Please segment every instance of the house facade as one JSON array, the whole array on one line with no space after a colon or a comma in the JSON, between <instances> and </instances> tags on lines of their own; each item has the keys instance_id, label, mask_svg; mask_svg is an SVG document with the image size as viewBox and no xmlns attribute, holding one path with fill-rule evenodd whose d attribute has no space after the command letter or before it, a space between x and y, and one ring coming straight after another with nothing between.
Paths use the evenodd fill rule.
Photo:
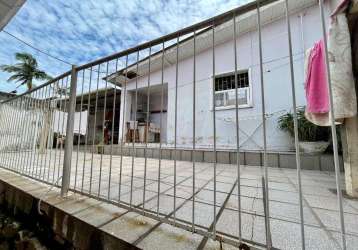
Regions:
<instances>
[{"instance_id":1,"label":"house facade","mask_svg":"<svg viewBox=\"0 0 358 250\"><path fill-rule=\"evenodd\" d=\"M137 65L131 65L119 72L117 77L109 81L122 85L121 108L121 119L119 133L125 139L131 125L148 121L153 127L160 128L160 138L162 143L170 147L176 143L177 147L192 148L193 142L193 92L195 83L195 143L197 148L211 148L213 144L214 124L213 118L215 108L216 143L218 149L236 149L235 69L233 20L215 27L215 47L212 46L213 36L212 29L205 30L195 35L195 75L194 71L194 37L187 37L163 50L159 50L151 54L150 60L146 57ZM261 13L262 30L263 76L268 151L289 151L293 149L293 140L289 135L278 128L278 118L288 112L292 112L292 100L287 27L283 1L265 7ZM257 14L254 10L236 18L236 52L238 80L239 122L239 141L241 150L261 150L263 146L263 134L262 97L260 71L259 42L257 27ZM304 58L306 50L322 37L319 7L314 0L290 1L290 17L292 38L293 62L296 90L297 106L305 106L304 75ZM331 12L331 2L327 1L325 6L327 13ZM215 95L215 105L212 99Z\"/></svg>"}]
</instances>

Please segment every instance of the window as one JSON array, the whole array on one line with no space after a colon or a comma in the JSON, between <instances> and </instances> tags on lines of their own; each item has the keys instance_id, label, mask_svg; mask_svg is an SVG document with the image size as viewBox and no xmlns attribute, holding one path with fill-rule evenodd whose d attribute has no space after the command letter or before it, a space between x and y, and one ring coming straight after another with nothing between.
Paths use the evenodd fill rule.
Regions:
<instances>
[{"instance_id":1,"label":"window","mask_svg":"<svg viewBox=\"0 0 358 250\"><path fill-rule=\"evenodd\" d=\"M235 73L224 74L226 75L215 76L215 104L216 108L234 108L236 104L235 91ZM244 70L246 71L241 71L237 73L238 99L238 103L239 107L247 107L251 105L251 97L249 77L249 70Z\"/></svg>"}]
</instances>

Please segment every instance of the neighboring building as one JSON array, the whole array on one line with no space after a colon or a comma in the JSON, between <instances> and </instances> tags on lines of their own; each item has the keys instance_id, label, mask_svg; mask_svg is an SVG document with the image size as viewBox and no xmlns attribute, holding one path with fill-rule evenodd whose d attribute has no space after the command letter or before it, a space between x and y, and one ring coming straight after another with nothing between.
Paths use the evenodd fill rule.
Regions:
<instances>
[{"instance_id":1,"label":"neighboring building","mask_svg":"<svg viewBox=\"0 0 358 250\"><path fill-rule=\"evenodd\" d=\"M215 27L215 84L213 83L212 46L212 29L204 30L196 34L196 148L213 148L213 112L212 91L215 91L216 107L216 138L217 148L232 149L236 147L234 64L233 22L232 20ZM287 31L284 2L280 1L262 8L261 14L263 59L268 150L275 151L285 151L293 149L292 137L278 129L277 120L279 116L287 112L292 112L292 103ZM261 96L259 50L256 10L237 17L237 53L239 94L240 146L243 150L259 150L263 147ZM175 120L176 58L177 43L165 49L164 63L163 106L161 108L161 74L162 50L152 54L150 62L150 112L149 119L153 127L160 128L160 115L162 110L162 130L160 131L162 142L170 146L174 144ZM297 102L298 106L305 106L304 81L304 52L322 37L319 7L316 0L302 0L300 1L289 1L291 7L290 16L292 35ZM188 37L179 42L178 68L177 117L177 147L192 148L193 114L193 37ZM122 86L126 83L126 92L122 91L121 106L121 115L124 119L125 133L129 134L127 128L135 116L138 122L146 122L146 114L148 86L148 57L139 62L137 73L135 64L110 76L108 80ZM331 12L331 1L326 1L327 14ZM138 97L137 108L135 103L136 81Z\"/></svg>"}]
</instances>

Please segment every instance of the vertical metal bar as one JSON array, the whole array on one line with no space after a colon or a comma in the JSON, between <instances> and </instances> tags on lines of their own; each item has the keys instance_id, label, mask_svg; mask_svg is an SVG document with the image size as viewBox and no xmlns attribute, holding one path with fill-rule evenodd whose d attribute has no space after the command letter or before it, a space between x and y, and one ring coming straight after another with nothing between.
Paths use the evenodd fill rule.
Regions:
<instances>
[{"instance_id":1,"label":"vertical metal bar","mask_svg":"<svg viewBox=\"0 0 358 250\"><path fill-rule=\"evenodd\" d=\"M177 192L176 185L176 181L177 177L176 173L177 165L177 120L178 92L178 75L179 55L179 35L177 36L176 51L176 66L175 84L175 122L174 141L174 208L173 212L174 226L176 222L176 190Z\"/></svg>"},{"instance_id":2,"label":"vertical metal bar","mask_svg":"<svg viewBox=\"0 0 358 250\"><path fill-rule=\"evenodd\" d=\"M108 82L106 77L105 78L105 87L104 106L103 113L102 132L102 143L103 148L101 149L100 160L100 167L99 180L98 193L97 195L99 198L101 190L102 172L103 156L105 147L105 143L104 132L105 125L106 119L105 121L106 114L106 110L107 94L107 90ZM106 76L109 74L108 73L108 69L109 63L107 60L106 67Z\"/></svg>"},{"instance_id":3,"label":"vertical metal bar","mask_svg":"<svg viewBox=\"0 0 358 250\"><path fill-rule=\"evenodd\" d=\"M5 163L3 163L5 156L6 149L5 151L6 143L6 128L8 123L7 120L6 104L1 104L0 108L1 110L1 124L1 128L0 133L1 139L0 160L0 165L4 167L3 164Z\"/></svg>"},{"instance_id":4,"label":"vertical metal bar","mask_svg":"<svg viewBox=\"0 0 358 250\"><path fill-rule=\"evenodd\" d=\"M120 154L120 165L119 184L119 189L118 200L120 203L121 191L122 178L123 160L123 153L124 135L125 120L126 104L126 100L127 90L126 92L127 86L126 87L127 83L128 63L128 55L126 55L125 72L124 90L123 101L123 108L122 127L121 135Z\"/></svg>"},{"instance_id":5,"label":"vertical metal bar","mask_svg":"<svg viewBox=\"0 0 358 250\"><path fill-rule=\"evenodd\" d=\"M212 93L213 109L213 140L214 166L214 176L213 180L214 182L213 213L213 238L217 237L216 236L216 224L217 220L216 215L216 184L217 164L217 160L216 139L216 113L215 92L215 22L213 22L212 29L212 73L213 89Z\"/></svg>"},{"instance_id":6,"label":"vertical metal bar","mask_svg":"<svg viewBox=\"0 0 358 250\"><path fill-rule=\"evenodd\" d=\"M159 216L160 206L160 199L161 173L162 153L162 133L163 125L162 127L163 119L163 108L164 102L163 98L164 94L164 67L165 47L165 43L163 40L162 47L162 51L161 70L161 101L160 120L160 129L159 148L159 153L158 172L158 185L157 194L158 192L157 199L157 216Z\"/></svg>"},{"instance_id":7,"label":"vertical metal bar","mask_svg":"<svg viewBox=\"0 0 358 250\"><path fill-rule=\"evenodd\" d=\"M46 145L46 152L49 146L50 147L49 152L49 160L47 170L47 182L49 182L49 180L51 165L52 152L53 144L53 125L54 127L53 121L52 102L51 89L51 85L49 85L48 91L49 89L48 96L48 110L50 119L49 136ZM45 162L48 162L47 161L47 153L46 156ZM45 172L43 178L45 179ZM46 164L48 163L44 163Z\"/></svg>"},{"instance_id":8,"label":"vertical metal bar","mask_svg":"<svg viewBox=\"0 0 358 250\"><path fill-rule=\"evenodd\" d=\"M257 20L258 26L259 46L259 50L260 72L261 95L262 114L263 140L264 156L263 154L264 159L263 163L264 167L264 174L265 188L266 192L264 204L266 208L265 218L266 234L266 244L269 249L272 247L272 244L270 228L270 222L269 218L270 214L269 209L269 198L268 179L267 156L267 142L266 123L265 100L264 80L263 69L263 63L262 40L261 23L260 10L260 1L258 0L257 3Z\"/></svg>"},{"instance_id":9,"label":"vertical metal bar","mask_svg":"<svg viewBox=\"0 0 358 250\"><path fill-rule=\"evenodd\" d=\"M20 148L18 148L22 145L18 145L21 143L19 143L21 135L20 130L17 129L15 125L14 127L16 135L14 142L15 147L14 150L13 157L13 161L12 166L13 164L13 170L18 171L18 167L17 162L18 155L20 151ZM17 109L16 113L15 122L14 124L18 124L20 123L21 115L21 111L23 103L22 102L22 98L19 98L17 104Z\"/></svg>"},{"instance_id":10,"label":"vertical metal bar","mask_svg":"<svg viewBox=\"0 0 358 250\"><path fill-rule=\"evenodd\" d=\"M64 99L63 114L63 118L62 122L61 131L65 137L65 142L66 140L67 134L65 135L65 123L64 125L65 117L65 113L67 113L66 108L68 99L67 101L68 78L67 76L66 78L64 92L65 92L64 97L65 97ZM61 142L61 147L59 153L59 163L57 175L57 178L59 181L60 177L61 159L62 151L62 144ZM69 117L67 115L67 121ZM64 162L63 162L62 167L63 167ZM63 169L62 172L63 174Z\"/></svg>"},{"instance_id":11,"label":"vertical metal bar","mask_svg":"<svg viewBox=\"0 0 358 250\"><path fill-rule=\"evenodd\" d=\"M7 142L8 148L7 153L8 151L8 156L6 157L5 166L6 164L7 168L10 168L11 162L11 154L12 154L11 150L11 146L13 138L13 134L12 136L13 130L13 126L9 126L8 138ZM18 100L15 100L10 102L8 107L9 119L9 124L13 124L15 112L14 111L15 107L14 109L15 104L14 103Z\"/></svg>"},{"instance_id":12,"label":"vertical metal bar","mask_svg":"<svg viewBox=\"0 0 358 250\"><path fill-rule=\"evenodd\" d=\"M64 156L63 173L62 177L61 196L66 196L69 189L71 168L72 156L73 147L74 127L75 108L76 102L77 77L77 71L75 66L73 64L71 74L71 80L70 93L68 107L68 114L67 119L66 134L65 147Z\"/></svg>"},{"instance_id":13,"label":"vertical metal bar","mask_svg":"<svg viewBox=\"0 0 358 250\"><path fill-rule=\"evenodd\" d=\"M90 177L89 190L89 194L91 194L92 188L93 170L93 164L94 156L95 144L96 126L97 115L98 97L98 92L100 73L100 68L101 64L98 65L97 80L96 93L95 106L94 123L93 130L92 147L91 162Z\"/></svg>"},{"instance_id":14,"label":"vertical metal bar","mask_svg":"<svg viewBox=\"0 0 358 250\"><path fill-rule=\"evenodd\" d=\"M134 165L134 156L136 155L136 151L134 146L136 138L137 124L137 113L138 93L138 77L136 77L135 80L135 107L133 108L134 110L134 122L133 129L134 127L132 142L132 160L131 179L131 189L129 197L129 206L132 207L133 191L133 185ZM139 49L137 52L136 71L137 76L138 76L139 58Z\"/></svg>"},{"instance_id":15,"label":"vertical metal bar","mask_svg":"<svg viewBox=\"0 0 358 250\"><path fill-rule=\"evenodd\" d=\"M79 152L81 137L81 129L82 117L83 99L84 95L83 94L84 85L85 73L85 69L83 69L82 76L81 93L80 110L79 109L80 114L79 121L77 141L77 152L76 156L75 173L74 190L76 190L77 183L78 165L79 156ZM76 102L75 105L76 107Z\"/></svg>"},{"instance_id":16,"label":"vertical metal bar","mask_svg":"<svg viewBox=\"0 0 358 250\"><path fill-rule=\"evenodd\" d=\"M342 243L342 248L345 250L346 248L345 227L344 216L342 196L341 183L340 176L339 157L338 150L337 135L335 121L333 97L332 88L332 84L330 68L330 64L328 56L329 50L328 51L327 39L325 19L324 6L323 1L319 0L320 11L322 28L324 45L324 50L328 84L329 95L330 105L330 119L332 135L333 146L334 158L335 172L338 201L340 220L341 233Z\"/></svg>"},{"instance_id":17,"label":"vertical metal bar","mask_svg":"<svg viewBox=\"0 0 358 250\"><path fill-rule=\"evenodd\" d=\"M31 142L30 142L32 138L31 134L32 128L31 129L33 113L32 111L33 105L33 100L30 93L30 95L27 95L28 101L28 120L27 127L28 127L26 132L27 134L27 143L29 148L28 151L29 152L24 155L24 172L28 174L30 166L29 160L31 157Z\"/></svg>"},{"instance_id":18,"label":"vertical metal bar","mask_svg":"<svg viewBox=\"0 0 358 250\"><path fill-rule=\"evenodd\" d=\"M286 18L288 37L289 54L290 68L291 85L292 97L293 110L294 128L295 150L296 156L297 178L298 182L299 196L299 211L300 217L301 239L301 245L302 249L305 249L305 244L304 225L303 204L301 174L300 155L299 142L298 131L297 110L296 99L295 84L295 80L293 63L292 42L291 33L290 18L289 11L288 0L285 0Z\"/></svg>"},{"instance_id":19,"label":"vertical metal bar","mask_svg":"<svg viewBox=\"0 0 358 250\"><path fill-rule=\"evenodd\" d=\"M1 104L0 106L1 112L1 117L0 115L1 124L0 122L1 128L0 133L1 139L0 158L0 166L4 167L3 166L3 163L5 151L6 142L5 144L6 132L7 121L6 116L6 104Z\"/></svg>"},{"instance_id":20,"label":"vertical metal bar","mask_svg":"<svg viewBox=\"0 0 358 250\"><path fill-rule=\"evenodd\" d=\"M42 134L43 130L46 125L45 123L46 119L46 110L45 108L46 94L48 86L46 86L41 89L43 90L41 98L41 106L42 120L42 124L40 132L40 145L41 147L43 142L42 142L44 134ZM44 171L45 171L45 167L43 165L43 158L45 153L46 148L44 149L40 148L39 153L42 155L40 156L39 154L39 159L41 156L40 163L40 169L38 177L39 177L40 180L43 173L41 172Z\"/></svg>"},{"instance_id":21,"label":"vertical metal bar","mask_svg":"<svg viewBox=\"0 0 358 250\"><path fill-rule=\"evenodd\" d=\"M239 114L238 90L239 86L238 85L238 71L237 66L238 68L237 55L237 39L236 14L234 11L233 16L233 34L234 52L234 56L235 78L235 111L236 133L236 155L237 173L238 191L237 189L238 195L238 237L240 242L242 237L241 226L241 183L240 176L241 178L240 165L241 160L240 158L240 154L239 125Z\"/></svg>"},{"instance_id":22,"label":"vertical metal bar","mask_svg":"<svg viewBox=\"0 0 358 250\"><path fill-rule=\"evenodd\" d=\"M15 133L15 129L12 125L11 128L10 138L9 143L10 141L9 148L9 158L7 162L8 168L12 169L13 151L13 149L14 141L16 137L14 133ZM17 112L16 111L17 107L18 99L17 99L13 101L13 108L11 118L11 124L14 124L16 120L16 116Z\"/></svg>"},{"instance_id":23,"label":"vertical metal bar","mask_svg":"<svg viewBox=\"0 0 358 250\"><path fill-rule=\"evenodd\" d=\"M131 174L130 193L130 207L132 207L133 189L133 185L134 167L134 158L136 153L135 150L136 133L137 125L137 120L136 122L137 116L137 110L138 90L138 77L137 77L136 77L135 82L135 98L134 117L134 128L132 142L132 161ZM137 51L136 66L136 72L137 76L138 76L139 63L139 50ZM124 113L123 111L123 115L124 117Z\"/></svg>"},{"instance_id":24,"label":"vertical metal bar","mask_svg":"<svg viewBox=\"0 0 358 250\"><path fill-rule=\"evenodd\" d=\"M10 166L11 164L11 169L15 170L15 164L16 156L17 146L16 148L18 137L18 129L17 131L16 127L15 125L13 129L14 131L14 136L15 134L13 141L13 151L11 155L11 161ZM19 113L19 107L21 104L21 98L20 98L16 100L16 103L14 115L14 123L12 124L16 124L18 119Z\"/></svg>"},{"instance_id":25,"label":"vertical metal bar","mask_svg":"<svg viewBox=\"0 0 358 250\"><path fill-rule=\"evenodd\" d=\"M144 170L143 197L143 205L142 207L143 211L143 215L144 213L145 205L146 187L147 167L147 154L148 140L148 136L150 123L149 118L150 110L150 84L151 64L151 47L149 47L148 66L148 73L147 92L147 103L146 122L146 128L145 145L144 154L145 158L144 165Z\"/></svg>"},{"instance_id":26,"label":"vertical metal bar","mask_svg":"<svg viewBox=\"0 0 358 250\"><path fill-rule=\"evenodd\" d=\"M27 104L28 104L26 96L23 96L23 106L21 112L22 110L21 122L20 122L23 126L24 124L24 129L21 133L22 135L20 140L20 144L22 148L23 152L22 152L20 147L20 150L21 152L19 156L17 166L18 164L18 171L21 173L25 172L24 171L23 158L26 151L26 146L25 142L26 142L27 133L23 133L25 132L27 128L26 123L26 112Z\"/></svg>"},{"instance_id":27,"label":"vertical metal bar","mask_svg":"<svg viewBox=\"0 0 358 250\"><path fill-rule=\"evenodd\" d=\"M6 166L11 169L11 162L12 152L13 134L13 126L10 126L9 128L8 145L8 156L6 162ZM14 120L15 114L14 109L15 111L15 105L17 101L18 100L13 100L15 101L10 102L9 109L9 118L10 124L14 124Z\"/></svg>"},{"instance_id":28,"label":"vertical metal bar","mask_svg":"<svg viewBox=\"0 0 358 250\"><path fill-rule=\"evenodd\" d=\"M16 128L16 126L14 126L14 132L15 136L13 142L13 148L11 164L11 168L16 171L15 166L16 166L15 162L16 164L17 147L18 135L18 131ZM14 124L17 124L20 110L21 102L21 98L19 98L18 100L17 98L16 105L14 115Z\"/></svg>"},{"instance_id":29,"label":"vertical metal bar","mask_svg":"<svg viewBox=\"0 0 358 250\"><path fill-rule=\"evenodd\" d=\"M91 91L92 73L92 67L91 66L89 72L90 70L89 84L88 91L87 110L87 125L85 139L85 143L83 160L82 175L81 188L81 192L83 192L84 182L85 171L86 157L88 140L89 128L89 119L91 100Z\"/></svg>"},{"instance_id":30,"label":"vertical metal bar","mask_svg":"<svg viewBox=\"0 0 358 250\"><path fill-rule=\"evenodd\" d=\"M64 79L62 77L61 82L61 87L59 87L60 85L60 81L58 81L54 90L55 91L56 101L56 110L57 108L57 102L58 104L57 96L58 92L60 94L59 99L59 105L57 113L57 118L55 114L54 116L54 120L57 120L56 142L56 143L54 159L54 167L52 175L53 175L52 178L53 183L55 183L55 176L56 170L57 158L58 141L60 134L60 123L62 104L62 93L61 89L63 85L63 81ZM59 166L57 167L58 169L59 167ZM59 169L58 170L59 172Z\"/></svg>"},{"instance_id":31,"label":"vertical metal bar","mask_svg":"<svg viewBox=\"0 0 358 250\"><path fill-rule=\"evenodd\" d=\"M8 169L9 167L9 161L11 158L11 147L12 135L12 131L13 127L10 125L14 123L13 122L14 114L12 106L13 106L14 100L7 105L7 124L8 122L7 131L6 142L5 146L7 147L6 154L6 158L4 162L4 164Z\"/></svg>"},{"instance_id":32,"label":"vertical metal bar","mask_svg":"<svg viewBox=\"0 0 358 250\"><path fill-rule=\"evenodd\" d=\"M47 125L45 124L46 118L46 112L45 107L46 93L48 86L46 86L42 88L43 92L40 100L41 104L42 122L42 124L40 132L41 132L40 137L40 145L41 147L42 140L44 135L42 134L43 128ZM41 179L42 174L42 170L45 171L45 166L43 166L43 161L44 153L46 153L46 147L44 150L40 148L39 152L41 155L40 165L40 169L38 178ZM40 154L39 157L40 159Z\"/></svg>"},{"instance_id":33,"label":"vertical metal bar","mask_svg":"<svg viewBox=\"0 0 358 250\"><path fill-rule=\"evenodd\" d=\"M110 156L109 170L108 185L108 190L107 199L110 200L111 184L112 167L113 155L113 149L114 131L115 112L116 110L116 94L117 96L116 89L117 89L115 85L114 90L113 102L112 115L112 120L111 137ZM116 60L115 67L115 72L117 72L118 68L118 59L119 61L118 57Z\"/></svg>"},{"instance_id":34,"label":"vertical metal bar","mask_svg":"<svg viewBox=\"0 0 358 250\"><path fill-rule=\"evenodd\" d=\"M38 178L41 167L39 165L39 160L41 152L40 148L42 127L43 124L41 120L43 120L42 104L42 100L43 88L41 88L37 91L39 92L38 101L38 110L39 116L38 114L39 119L38 122L40 126L39 127L37 130L38 133L37 134L36 139L40 139L38 141L38 148L35 160L36 162L36 169L35 174L36 178Z\"/></svg>"},{"instance_id":35,"label":"vertical metal bar","mask_svg":"<svg viewBox=\"0 0 358 250\"><path fill-rule=\"evenodd\" d=\"M39 103L38 99L39 97L39 90L38 90L34 92L34 109L36 118L35 121L35 127L33 143L33 151L32 153L30 163L31 161L32 171L31 176L34 176L34 173L36 176L37 168L37 164L35 167L36 156L38 152L37 151L37 145L38 131L39 113L38 115Z\"/></svg>"},{"instance_id":36,"label":"vertical metal bar","mask_svg":"<svg viewBox=\"0 0 358 250\"><path fill-rule=\"evenodd\" d=\"M10 169L13 169L14 148L16 137L16 128L15 126L11 126L12 130L12 137L10 143L10 155L9 162L8 164ZM18 99L13 102L13 111L12 120L11 124L15 124L16 123L17 113L17 108L19 101L19 99Z\"/></svg>"},{"instance_id":37,"label":"vertical metal bar","mask_svg":"<svg viewBox=\"0 0 358 250\"><path fill-rule=\"evenodd\" d=\"M193 131L192 130L193 136L192 145L193 149L192 154L192 203L192 232L196 231L195 230L195 194L196 190L195 185L195 177L196 163L195 159L196 153L196 31L194 31L193 36L193 108L192 106L193 112L193 129L192 127Z\"/></svg>"},{"instance_id":38,"label":"vertical metal bar","mask_svg":"<svg viewBox=\"0 0 358 250\"><path fill-rule=\"evenodd\" d=\"M15 168L17 172L21 172L18 170L20 169L19 165L19 161L21 154L21 147L23 144L21 143L22 135L23 135L22 130L18 130L19 135L17 139L17 148L18 150L16 154ZM24 100L21 96L20 98L19 113L18 119L19 118L16 124L23 124L22 121L23 116Z\"/></svg>"}]
</instances>

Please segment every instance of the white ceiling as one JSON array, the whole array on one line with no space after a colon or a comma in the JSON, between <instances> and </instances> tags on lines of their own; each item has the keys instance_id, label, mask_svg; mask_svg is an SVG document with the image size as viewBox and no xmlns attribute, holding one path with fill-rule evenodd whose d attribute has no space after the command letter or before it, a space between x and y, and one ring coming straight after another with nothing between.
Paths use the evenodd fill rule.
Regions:
<instances>
[{"instance_id":1,"label":"white ceiling","mask_svg":"<svg viewBox=\"0 0 358 250\"><path fill-rule=\"evenodd\" d=\"M0 0L0 31L6 26L11 19L17 12L19 10L26 0Z\"/></svg>"}]
</instances>

